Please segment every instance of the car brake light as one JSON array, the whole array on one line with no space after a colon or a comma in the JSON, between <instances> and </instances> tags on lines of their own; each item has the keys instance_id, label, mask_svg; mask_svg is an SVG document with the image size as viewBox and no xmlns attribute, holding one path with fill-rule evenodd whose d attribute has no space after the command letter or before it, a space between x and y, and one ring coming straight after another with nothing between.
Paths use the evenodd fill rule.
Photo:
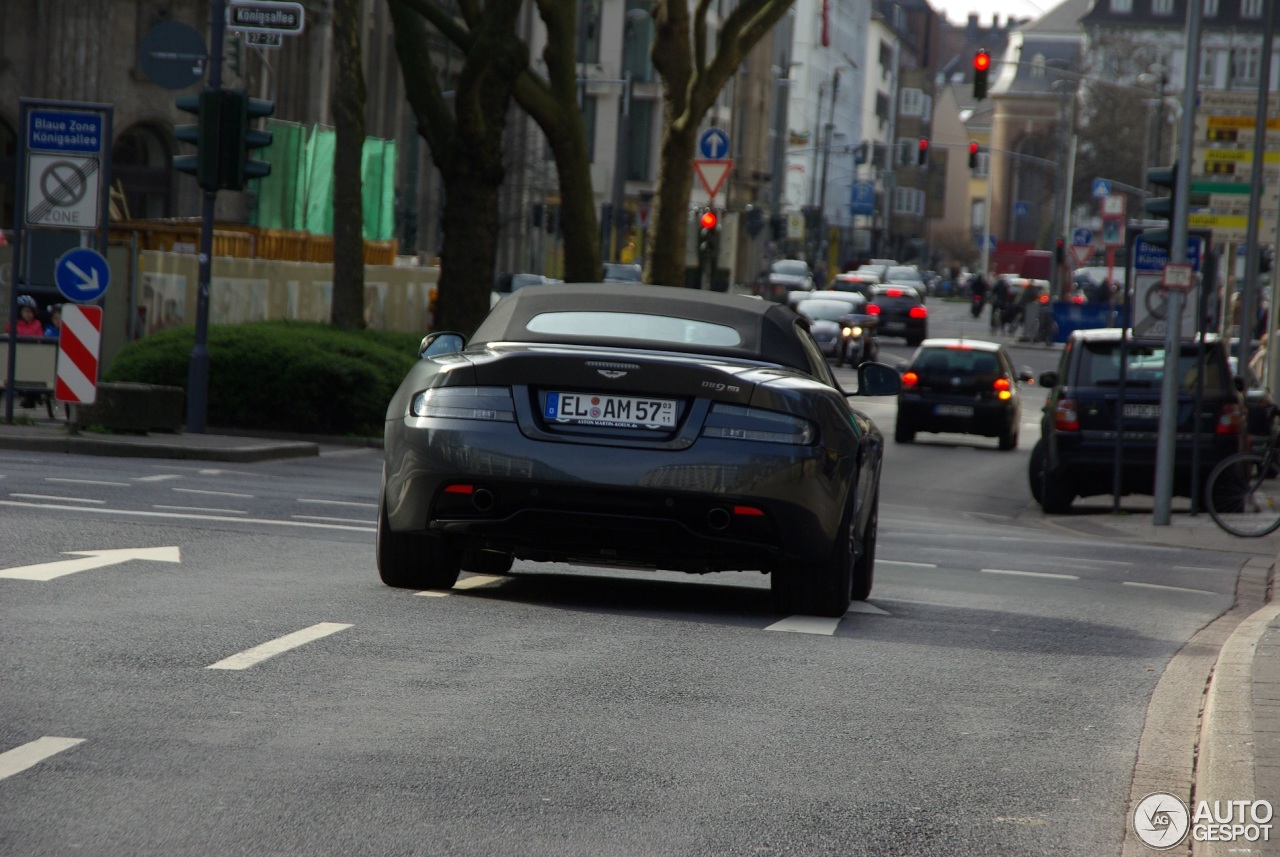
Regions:
<instances>
[{"instance_id":1,"label":"car brake light","mask_svg":"<svg viewBox=\"0 0 1280 857\"><path fill-rule=\"evenodd\" d=\"M510 388L502 387L437 387L418 393L413 397L410 408L410 416L515 422L514 408Z\"/></svg>"},{"instance_id":2,"label":"car brake light","mask_svg":"<svg viewBox=\"0 0 1280 857\"><path fill-rule=\"evenodd\" d=\"M765 513L760 508L752 506L734 505L733 510L734 514L739 516L758 517L763 517Z\"/></svg>"},{"instance_id":3,"label":"car brake light","mask_svg":"<svg viewBox=\"0 0 1280 857\"><path fill-rule=\"evenodd\" d=\"M1073 295L1071 298L1071 302L1078 305L1083 304L1087 301L1083 295Z\"/></svg>"},{"instance_id":4,"label":"car brake light","mask_svg":"<svg viewBox=\"0 0 1280 857\"><path fill-rule=\"evenodd\" d=\"M881 314L881 309L878 305L874 304L870 304L867 308L867 313L870 315L877 316Z\"/></svg>"},{"instance_id":5,"label":"car brake light","mask_svg":"<svg viewBox=\"0 0 1280 857\"><path fill-rule=\"evenodd\" d=\"M901 380L902 388L907 389L915 387L919 379L917 373L909 371L904 373Z\"/></svg>"},{"instance_id":6,"label":"car brake light","mask_svg":"<svg viewBox=\"0 0 1280 857\"><path fill-rule=\"evenodd\" d=\"M928 317L928 310L922 306L914 306L909 309L908 316L913 319L923 319Z\"/></svg>"},{"instance_id":7,"label":"car brake light","mask_svg":"<svg viewBox=\"0 0 1280 857\"><path fill-rule=\"evenodd\" d=\"M1242 433L1246 419L1246 411L1243 405L1229 403L1221 406L1218 421L1215 427L1215 435L1238 435Z\"/></svg>"},{"instance_id":8,"label":"car brake light","mask_svg":"<svg viewBox=\"0 0 1280 857\"><path fill-rule=\"evenodd\" d=\"M948 350L969 351L973 350L971 345L960 343L945 346Z\"/></svg>"},{"instance_id":9,"label":"car brake light","mask_svg":"<svg viewBox=\"0 0 1280 857\"><path fill-rule=\"evenodd\" d=\"M469 495L474 493L474 486L469 484L452 484L447 486L443 489L445 493Z\"/></svg>"},{"instance_id":10,"label":"car brake light","mask_svg":"<svg viewBox=\"0 0 1280 857\"><path fill-rule=\"evenodd\" d=\"M1038 301L1042 304L1047 304L1050 302L1050 298L1048 294L1041 294Z\"/></svg>"},{"instance_id":11,"label":"car brake light","mask_svg":"<svg viewBox=\"0 0 1280 857\"><path fill-rule=\"evenodd\" d=\"M712 407L701 432L703 437L801 445L811 445L817 438L816 428L809 420L788 414L763 409L717 402Z\"/></svg>"},{"instance_id":12,"label":"car brake light","mask_svg":"<svg viewBox=\"0 0 1280 857\"><path fill-rule=\"evenodd\" d=\"M900 289L890 289L886 291L886 295L890 297L899 297L903 296L903 291Z\"/></svg>"},{"instance_id":13,"label":"car brake light","mask_svg":"<svg viewBox=\"0 0 1280 857\"><path fill-rule=\"evenodd\" d=\"M1055 409L1054 418L1054 428L1059 431L1079 431L1080 427L1076 405L1074 400L1064 398L1059 400Z\"/></svg>"},{"instance_id":14,"label":"car brake light","mask_svg":"<svg viewBox=\"0 0 1280 857\"><path fill-rule=\"evenodd\" d=\"M1008 400L1012 398L1011 385L1007 378L1001 377L994 380L993 387L996 392L997 398L1004 400Z\"/></svg>"}]
</instances>

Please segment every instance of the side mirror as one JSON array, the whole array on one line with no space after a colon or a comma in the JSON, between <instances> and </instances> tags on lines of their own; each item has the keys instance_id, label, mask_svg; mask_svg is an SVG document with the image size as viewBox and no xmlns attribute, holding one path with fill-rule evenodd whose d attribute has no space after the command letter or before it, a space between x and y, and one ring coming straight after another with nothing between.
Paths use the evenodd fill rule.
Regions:
<instances>
[{"instance_id":1,"label":"side mirror","mask_svg":"<svg viewBox=\"0 0 1280 857\"><path fill-rule=\"evenodd\" d=\"M1058 373L1055 371L1046 371L1040 375L1038 385L1048 388L1056 387L1058 383Z\"/></svg>"},{"instance_id":2,"label":"side mirror","mask_svg":"<svg viewBox=\"0 0 1280 857\"><path fill-rule=\"evenodd\" d=\"M874 362L864 362L858 368L858 389L855 395L866 396L884 396L895 395L900 391L901 380L897 371L887 365Z\"/></svg>"},{"instance_id":3,"label":"side mirror","mask_svg":"<svg viewBox=\"0 0 1280 857\"><path fill-rule=\"evenodd\" d=\"M421 342L418 353L420 359L461 351L465 346L466 340L461 334L447 331L432 332L424 337Z\"/></svg>"}]
</instances>

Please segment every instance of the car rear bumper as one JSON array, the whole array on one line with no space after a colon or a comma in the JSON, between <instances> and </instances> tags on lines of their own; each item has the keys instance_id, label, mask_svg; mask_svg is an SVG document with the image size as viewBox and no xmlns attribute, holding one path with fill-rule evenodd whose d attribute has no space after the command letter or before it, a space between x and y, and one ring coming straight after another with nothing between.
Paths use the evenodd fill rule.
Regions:
<instances>
[{"instance_id":1,"label":"car rear bumper","mask_svg":"<svg viewBox=\"0 0 1280 857\"><path fill-rule=\"evenodd\" d=\"M530 440L511 423L411 418L387 423L385 495L392 530L445 532L469 544L512 552L530 559L647 565L691 571L727 569L771 569L780 558L817 560L828 556L851 488L852 461L829 461L825 448L702 438L685 450L638 450L633 447Z\"/></svg>"},{"instance_id":2,"label":"car rear bumper","mask_svg":"<svg viewBox=\"0 0 1280 857\"><path fill-rule=\"evenodd\" d=\"M995 401L976 401L971 398L923 398L904 395L899 398L897 425L919 432L952 432L997 437L1017 428L1018 410L1015 404ZM938 406L947 407L972 407L972 416L938 413Z\"/></svg>"},{"instance_id":3,"label":"car rear bumper","mask_svg":"<svg viewBox=\"0 0 1280 857\"><path fill-rule=\"evenodd\" d=\"M1058 432L1054 439L1050 472L1069 481L1081 495L1111 492L1118 445L1114 432ZM1157 447L1153 435L1143 432L1125 440L1120 448L1121 484L1126 492L1150 493L1153 487L1157 461ZM1239 435L1203 435L1200 441L1198 466L1201 482L1218 462L1241 449ZM1195 444L1191 434L1178 434L1174 454L1174 480L1176 492L1185 495L1190 489L1195 459Z\"/></svg>"}]
</instances>

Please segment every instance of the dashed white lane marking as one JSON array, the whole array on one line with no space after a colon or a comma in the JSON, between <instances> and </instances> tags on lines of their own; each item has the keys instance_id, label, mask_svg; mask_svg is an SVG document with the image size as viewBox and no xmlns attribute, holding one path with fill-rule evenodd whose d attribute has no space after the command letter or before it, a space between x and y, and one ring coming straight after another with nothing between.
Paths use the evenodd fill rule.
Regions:
<instances>
[{"instance_id":1,"label":"dashed white lane marking","mask_svg":"<svg viewBox=\"0 0 1280 857\"><path fill-rule=\"evenodd\" d=\"M1173 570L1208 572L1222 572L1229 571L1226 569L1220 569L1204 567L1176 566L1172 566Z\"/></svg>"},{"instance_id":2,"label":"dashed white lane marking","mask_svg":"<svg viewBox=\"0 0 1280 857\"><path fill-rule=\"evenodd\" d=\"M1123 585L1145 588L1208 595L1215 595L1220 594L1210 591L1176 586L1130 581L1122 581Z\"/></svg>"},{"instance_id":3,"label":"dashed white lane marking","mask_svg":"<svg viewBox=\"0 0 1280 857\"><path fill-rule=\"evenodd\" d=\"M242 510L210 508L206 507L196 507L153 504L153 508L161 510L186 511L201 512L215 514L247 515L247 512Z\"/></svg>"},{"instance_id":4,"label":"dashed white lane marking","mask_svg":"<svg viewBox=\"0 0 1280 857\"><path fill-rule=\"evenodd\" d=\"M44 481L55 483L77 484L116 487L132 487L131 483L70 478L56 477L46 477Z\"/></svg>"},{"instance_id":5,"label":"dashed white lane marking","mask_svg":"<svg viewBox=\"0 0 1280 857\"><path fill-rule=\"evenodd\" d=\"M202 469L197 472L202 475L221 475L224 471L220 469Z\"/></svg>"},{"instance_id":6,"label":"dashed white lane marking","mask_svg":"<svg viewBox=\"0 0 1280 857\"><path fill-rule=\"evenodd\" d=\"M887 611L865 601L853 601L847 612L852 613L859 613L873 615L892 615Z\"/></svg>"},{"instance_id":7,"label":"dashed white lane marking","mask_svg":"<svg viewBox=\"0 0 1280 857\"><path fill-rule=\"evenodd\" d=\"M19 498L61 502L66 502L96 504L105 504L106 500L79 498L23 493L12 493L8 496Z\"/></svg>"},{"instance_id":8,"label":"dashed white lane marking","mask_svg":"<svg viewBox=\"0 0 1280 857\"><path fill-rule=\"evenodd\" d=\"M933 563L928 563L905 561L899 561L883 559L876 559L874 564L879 565L883 564L888 565L896 565L912 567L931 568L937 568L937 564Z\"/></svg>"},{"instance_id":9,"label":"dashed white lane marking","mask_svg":"<svg viewBox=\"0 0 1280 857\"><path fill-rule=\"evenodd\" d=\"M284 652L351 627L353 624L335 623L320 623L301 630L294 632L231 656L206 667L208 669L243 670Z\"/></svg>"},{"instance_id":10,"label":"dashed white lane marking","mask_svg":"<svg viewBox=\"0 0 1280 857\"><path fill-rule=\"evenodd\" d=\"M839 618L818 617L801 615L796 615L785 618L768 626L763 630L820 635L834 635L840 621Z\"/></svg>"},{"instance_id":11,"label":"dashed white lane marking","mask_svg":"<svg viewBox=\"0 0 1280 857\"><path fill-rule=\"evenodd\" d=\"M27 769L52 756L84 742L85 739L46 736L0 754L0 780L7 778Z\"/></svg>"},{"instance_id":12,"label":"dashed white lane marking","mask_svg":"<svg viewBox=\"0 0 1280 857\"><path fill-rule=\"evenodd\" d=\"M334 500L318 499L298 498L296 502L307 504L315 504L336 505L375 509L377 508L377 503L372 503Z\"/></svg>"},{"instance_id":13,"label":"dashed white lane marking","mask_svg":"<svg viewBox=\"0 0 1280 857\"><path fill-rule=\"evenodd\" d=\"M208 490L185 488L174 487L169 490L176 492L212 496L219 496L246 499L252 499L255 495L249 494Z\"/></svg>"},{"instance_id":14,"label":"dashed white lane marking","mask_svg":"<svg viewBox=\"0 0 1280 857\"><path fill-rule=\"evenodd\" d=\"M413 593L417 596L430 597L445 597L458 590L464 590L484 587L508 579L501 576L475 574L459 580L455 583L451 589L443 590L426 590Z\"/></svg>"},{"instance_id":15,"label":"dashed white lane marking","mask_svg":"<svg viewBox=\"0 0 1280 857\"><path fill-rule=\"evenodd\" d=\"M244 522L276 526L336 529L371 533L376 531L376 526L358 526L331 524L316 522L242 518L174 512L147 511L68 506L61 506L50 503L28 503L9 501L0 501L0 506L9 506L36 509L49 509L84 513L88 512L109 515L115 515L229 522Z\"/></svg>"},{"instance_id":16,"label":"dashed white lane marking","mask_svg":"<svg viewBox=\"0 0 1280 857\"><path fill-rule=\"evenodd\" d=\"M331 517L302 515L291 515L291 518L302 520L342 523L372 525L376 525L376 522L365 519L352 519Z\"/></svg>"},{"instance_id":17,"label":"dashed white lane marking","mask_svg":"<svg viewBox=\"0 0 1280 857\"><path fill-rule=\"evenodd\" d=\"M152 476L140 477L135 477L133 481L144 482L158 482L182 478L177 474L157 474Z\"/></svg>"},{"instance_id":18,"label":"dashed white lane marking","mask_svg":"<svg viewBox=\"0 0 1280 857\"><path fill-rule=\"evenodd\" d=\"M983 573L1031 577L1052 579L1075 580L1081 579L1076 575L1064 574L1058 573L1036 572L1020 570L992 569L984 568L979 570Z\"/></svg>"}]
</instances>

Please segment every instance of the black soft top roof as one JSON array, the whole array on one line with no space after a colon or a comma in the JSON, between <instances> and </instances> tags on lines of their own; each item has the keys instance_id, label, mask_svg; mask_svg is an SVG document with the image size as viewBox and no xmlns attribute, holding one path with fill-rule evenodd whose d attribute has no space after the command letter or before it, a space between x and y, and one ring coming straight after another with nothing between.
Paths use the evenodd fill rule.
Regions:
<instances>
[{"instance_id":1,"label":"black soft top roof","mask_svg":"<svg viewBox=\"0 0 1280 857\"><path fill-rule=\"evenodd\" d=\"M599 284L565 283L518 290L498 303L471 337L469 348L493 342L525 342L653 349L742 358L781 364L809 372L811 367L794 328L805 323L792 311L783 305L747 296L641 284ZM562 311L626 312L673 317L731 326L740 334L740 346L713 346L610 337L574 336L529 331L528 322L539 314Z\"/></svg>"}]
</instances>

